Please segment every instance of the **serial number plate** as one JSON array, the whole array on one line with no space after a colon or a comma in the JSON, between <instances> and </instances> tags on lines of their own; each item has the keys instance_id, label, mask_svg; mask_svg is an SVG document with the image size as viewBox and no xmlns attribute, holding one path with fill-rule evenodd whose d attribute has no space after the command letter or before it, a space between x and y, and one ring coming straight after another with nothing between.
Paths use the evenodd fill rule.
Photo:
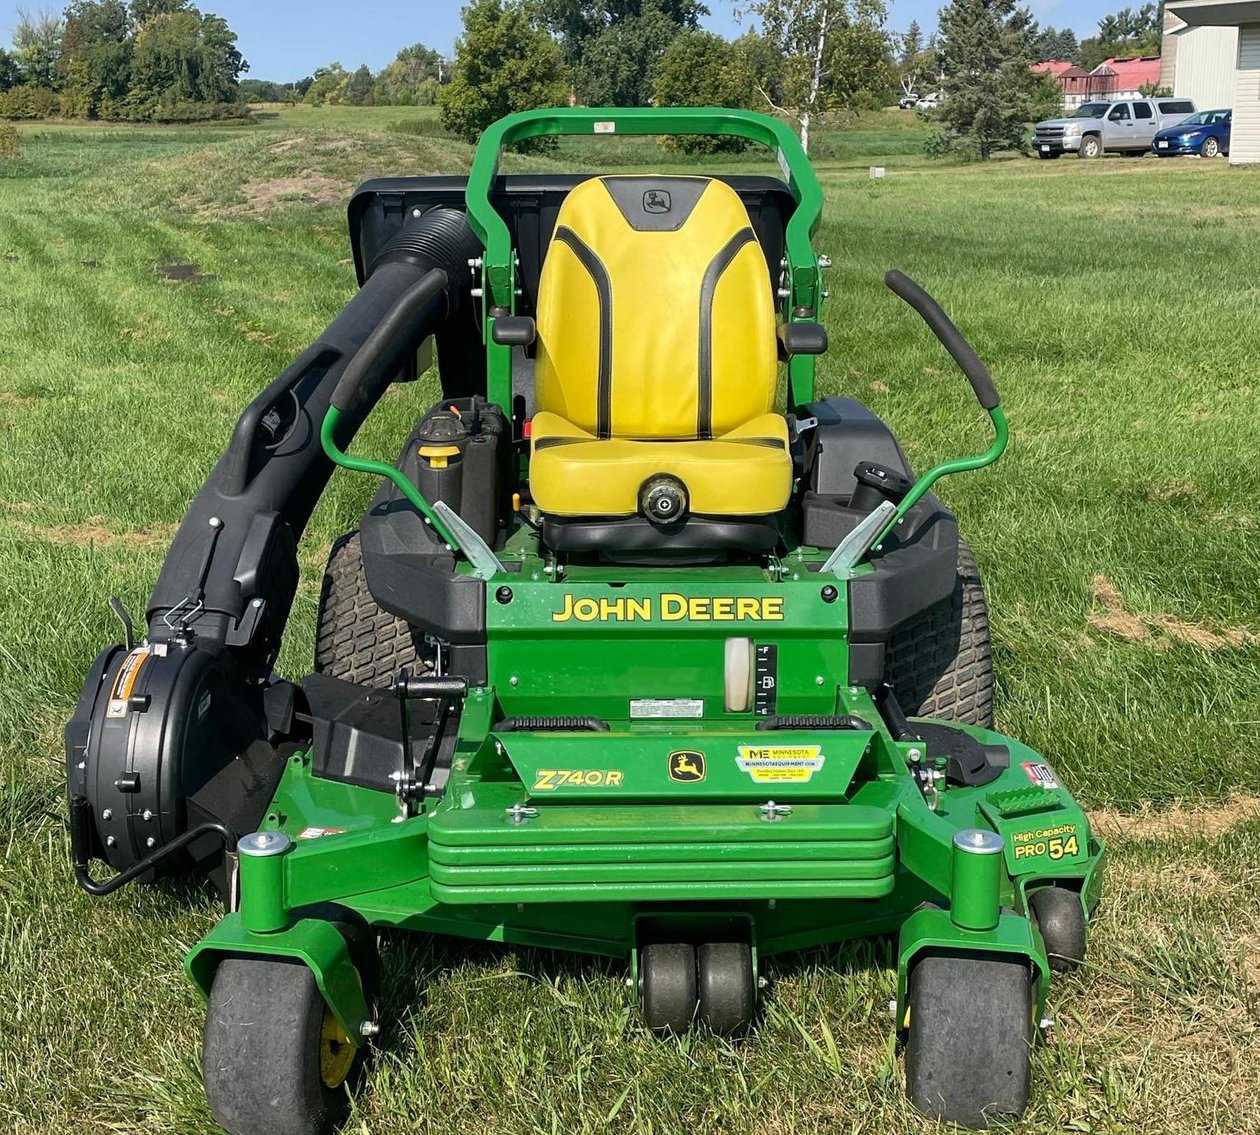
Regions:
<instances>
[{"instance_id":1,"label":"serial number plate","mask_svg":"<svg viewBox=\"0 0 1260 1135\"><path fill-rule=\"evenodd\" d=\"M704 716L704 699L684 699L632 699L629 704L629 715L631 719L698 719Z\"/></svg>"}]
</instances>

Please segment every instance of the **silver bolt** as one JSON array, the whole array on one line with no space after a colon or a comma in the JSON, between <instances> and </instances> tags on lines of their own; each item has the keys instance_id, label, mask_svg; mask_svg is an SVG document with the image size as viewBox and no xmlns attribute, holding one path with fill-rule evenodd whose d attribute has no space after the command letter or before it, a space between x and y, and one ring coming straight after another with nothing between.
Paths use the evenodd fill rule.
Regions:
<instances>
[{"instance_id":1,"label":"silver bolt","mask_svg":"<svg viewBox=\"0 0 1260 1135\"><path fill-rule=\"evenodd\" d=\"M763 990L768 987L768 979L763 976L759 976L757 982L758 988Z\"/></svg>"},{"instance_id":2,"label":"silver bolt","mask_svg":"<svg viewBox=\"0 0 1260 1135\"><path fill-rule=\"evenodd\" d=\"M825 677L822 675L817 675L815 679L815 684L822 687L825 683Z\"/></svg>"},{"instance_id":3,"label":"silver bolt","mask_svg":"<svg viewBox=\"0 0 1260 1135\"><path fill-rule=\"evenodd\" d=\"M223 522L220 517L214 516L209 519L209 526L213 529L217 529L223 527Z\"/></svg>"},{"instance_id":4,"label":"silver bolt","mask_svg":"<svg viewBox=\"0 0 1260 1135\"><path fill-rule=\"evenodd\" d=\"M153 812L147 808L142 814L143 820L147 822L151 822L153 818Z\"/></svg>"},{"instance_id":5,"label":"silver bolt","mask_svg":"<svg viewBox=\"0 0 1260 1135\"><path fill-rule=\"evenodd\" d=\"M625 985L628 989L632 989L634 985L634 980L632 976L627 975L625 979Z\"/></svg>"},{"instance_id":6,"label":"silver bolt","mask_svg":"<svg viewBox=\"0 0 1260 1135\"><path fill-rule=\"evenodd\" d=\"M515 687L519 685L520 680L518 676L514 675L509 678L509 682L511 686Z\"/></svg>"},{"instance_id":7,"label":"silver bolt","mask_svg":"<svg viewBox=\"0 0 1260 1135\"><path fill-rule=\"evenodd\" d=\"M362 1037L367 1038L372 1038L378 1036L381 1030L380 1024L374 1021L366 1020L359 1025L359 1032Z\"/></svg>"},{"instance_id":8,"label":"silver bolt","mask_svg":"<svg viewBox=\"0 0 1260 1135\"><path fill-rule=\"evenodd\" d=\"M762 814L762 819L768 822L775 822L779 820L783 817L791 814L793 808L789 805L777 804L775 801L771 800L759 807Z\"/></svg>"},{"instance_id":9,"label":"silver bolt","mask_svg":"<svg viewBox=\"0 0 1260 1135\"><path fill-rule=\"evenodd\" d=\"M908 752L908 757L912 762L916 762L920 761L922 757L922 751L918 748L911 748Z\"/></svg>"},{"instance_id":10,"label":"silver bolt","mask_svg":"<svg viewBox=\"0 0 1260 1135\"><path fill-rule=\"evenodd\" d=\"M112 819L112 809L106 808L102 812L102 819L107 821Z\"/></svg>"},{"instance_id":11,"label":"silver bolt","mask_svg":"<svg viewBox=\"0 0 1260 1135\"><path fill-rule=\"evenodd\" d=\"M86 768L86 761L80 761L76 766L79 771L84 771Z\"/></svg>"},{"instance_id":12,"label":"silver bolt","mask_svg":"<svg viewBox=\"0 0 1260 1135\"><path fill-rule=\"evenodd\" d=\"M511 817L513 824L519 825L537 816L538 812L536 808L524 805L518 803L509 808L505 809L506 813Z\"/></svg>"},{"instance_id":13,"label":"silver bolt","mask_svg":"<svg viewBox=\"0 0 1260 1135\"><path fill-rule=\"evenodd\" d=\"M244 836L238 841L238 851L242 854L254 856L268 856L277 855L287 851L291 844L289 837L283 832L275 831L253 832Z\"/></svg>"},{"instance_id":14,"label":"silver bolt","mask_svg":"<svg viewBox=\"0 0 1260 1135\"><path fill-rule=\"evenodd\" d=\"M151 848L155 847L157 840L153 837L148 837L146 841L146 847Z\"/></svg>"},{"instance_id":15,"label":"silver bolt","mask_svg":"<svg viewBox=\"0 0 1260 1135\"><path fill-rule=\"evenodd\" d=\"M111 835L106 838L106 847L112 847L116 846L117 842L117 838Z\"/></svg>"},{"instance_id":16,"label":"silver bolt","mask_svg":"<svg viewBox=\"0 0 1260 1135\"><path fill-rule=\"evenodd\" d=\"M263 600L260 598L256 598L251 602L251 606L255 608L260 608L263 604Z\"/></svg>"},{"instance_id":17,"label":"silver bolt","mask_svg":"<svg viewBox=\"0 0 1260 1135\"><path fill-rule=\"evenodd\" d=\"M956 849L966 853L982 855L996 854L1002 852L1005 841L999 834L985 829L970 828L960 830L953 836L953 844Z\"/></svg>"}]
</instances>

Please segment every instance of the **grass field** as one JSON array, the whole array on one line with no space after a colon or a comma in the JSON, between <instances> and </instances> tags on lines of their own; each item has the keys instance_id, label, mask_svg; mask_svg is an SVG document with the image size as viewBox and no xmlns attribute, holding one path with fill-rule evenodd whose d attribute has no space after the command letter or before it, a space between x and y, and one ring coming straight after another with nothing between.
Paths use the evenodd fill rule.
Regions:
<instances>
[{"instance_id":1,"label":"grass field","mask_svg":"<svg viewBox=\"0 0 1260 1135\"><path fill-rule=\"evenodd\" d=\"M964 382L913 315L881 287L883 271L897 265L933 290L991 364L1013 424L1012 448L1002 464L943 488L978 553L995 618L1000 726L1046 752L1113 842L1112 872L1084 971L1055 985L1051 1041L1036 1051L1034 1100L1018 1132L1235 1132L1260 1130L1260 809L1254 780L1260 728L1260 332L1255 264L1260 263L1260 174L1202 161L1009 162L943 167L918 156L917 128L882 117L820 142L828 209L817 245L834 258L823 390L860 396L897 428L917 465L987 445L985 427ZM24 126L22 160L0 167L0 930L0 1130L177 1133L214 1131L198 1081L202 1004L179 970L180 955L217 917L213 901L183 888L136 889L96 902L69 880L58 736L91 657L117 634L104 603L114 593L142 613L171 535L248 399L317 334L354 288L341 206L355 181L371 174L464 171L471 150L442 137L386 129L421 112L294 109L256 126L182 130ZM402 939L387 943L389 1025L352 1132L580 1132L620 1128L659 1134L931 1131L902 1103L886 1007L895 985L886 942L775 961L766 1016L752 1038L735 1045L698 1036L658 1043L638 1029L617 968L543 953ZM374 486L339 473L302 542L304 578L280 665L291 676L309 668L319 575L330 540L353 525ZM389 454L434 392L406 386L386 398L356 444L361 453ZM650 141L613 151L623 166L662 160ZM170 282L156 269L195 264L193 280ZM594 160L585 143L567 145L556 160ZM553 159L529 158L516 168L553 168Z\"/></svg>"}]
</instances>

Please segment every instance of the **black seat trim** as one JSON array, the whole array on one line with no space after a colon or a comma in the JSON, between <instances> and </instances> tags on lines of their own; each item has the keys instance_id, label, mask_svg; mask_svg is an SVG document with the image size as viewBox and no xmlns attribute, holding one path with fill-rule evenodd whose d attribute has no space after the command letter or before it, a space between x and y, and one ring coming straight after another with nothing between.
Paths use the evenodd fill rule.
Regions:
<instances>
[{"instance_id":1,"label":"black seat trim","mask_svg":"<svg viewBox=\"0 0 1260 1135\"><path fill-rule=\"evenodd\" d=\"M713 309L716 290L722 276L738 254L747 244L756 242L756 234L750 226L737 232L716 255L707 268L703 279L700 300L699 353L698 378L699 384L697 436L702 439L712 439L712 367L713 345Z\"/></svg>"},{"instance_id":2,"label":"black seat trim","mask_svg":"<svg viewBox=\"0 0 1260 1135\"><path fill-rule=\"evenodd\" d=\"M611 434L612 390L612 296L611 281L606 268L598 256L579 236L566 226L557 226L553 239L564 243L571 249L591 277L596 289L600 309L597 418L597 436L606 440Z\"/></svg>"}]
</instances>

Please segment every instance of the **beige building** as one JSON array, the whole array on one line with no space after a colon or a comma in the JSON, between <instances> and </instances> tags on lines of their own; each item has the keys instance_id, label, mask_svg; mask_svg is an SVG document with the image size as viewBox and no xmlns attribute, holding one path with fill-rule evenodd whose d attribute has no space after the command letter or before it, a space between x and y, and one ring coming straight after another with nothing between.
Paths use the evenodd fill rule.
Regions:
<instances>
[{"instance_id":1,"label":"beige building","mask_svg":"<svg viewBox=\"0 0 1260 1135\"><path fill-rule=\"evenodd\" d=\"M1165 43L1166 72L1171 65L1173 93L1193 98L1200 109L1233 108L1229 162L1233 164L1260 163L1260 0L1173 0L1165 6Z\"/></svg>"}]
</instances>

